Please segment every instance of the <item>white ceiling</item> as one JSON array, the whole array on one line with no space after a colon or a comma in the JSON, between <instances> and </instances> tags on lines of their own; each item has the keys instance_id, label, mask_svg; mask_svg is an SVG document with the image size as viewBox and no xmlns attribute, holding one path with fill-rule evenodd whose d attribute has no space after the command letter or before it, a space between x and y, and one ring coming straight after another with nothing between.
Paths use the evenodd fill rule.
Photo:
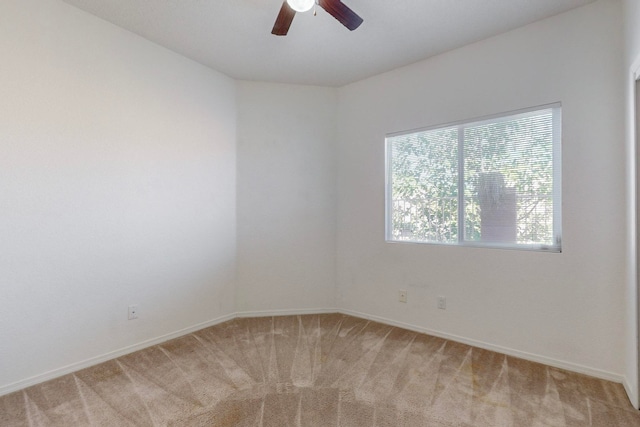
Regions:
<instances>
[{"instance_id":1,"label":"white ceiling","mask_svg":"<svg viewBox=\"0 0 640 427\"><path fill-rule=\"evenodd\" d=\"M315 17L309 12L295 16L288 36L280 37L270 34L283 0L63 0L66 2L236 79L294 83L329 86L340 86L426 58L589 3L595 0L345 0L342 1L364 19L364 23L351 33L320 7Z\"/></svg>"}]
</instances>

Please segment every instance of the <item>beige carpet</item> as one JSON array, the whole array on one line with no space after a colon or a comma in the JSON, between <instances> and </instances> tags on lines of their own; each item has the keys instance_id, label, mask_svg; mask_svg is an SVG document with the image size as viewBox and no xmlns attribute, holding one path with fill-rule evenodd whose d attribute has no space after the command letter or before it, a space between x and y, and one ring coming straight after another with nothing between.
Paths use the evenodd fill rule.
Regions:
<instances>
[{"instance_id":1,"label":"beige carpet","mask_svg":"<svg viewBox=\"0 0 640 427\"><path fill-rule=\"evenodd\" d=\"M0 426L393 426L640 426L640 413L632 408L621 385L529 362L461 344L349 316L331 314L325 315L291 316L233 320L166 343L11 394L0 398Z\"/></svg>"}]
</instances>

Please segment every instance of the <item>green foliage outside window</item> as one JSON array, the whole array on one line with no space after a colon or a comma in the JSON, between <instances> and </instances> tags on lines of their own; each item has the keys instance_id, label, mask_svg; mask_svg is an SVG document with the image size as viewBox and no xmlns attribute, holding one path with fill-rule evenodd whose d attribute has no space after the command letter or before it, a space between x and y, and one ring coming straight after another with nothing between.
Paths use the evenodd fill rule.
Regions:
<instances>
[{"instance_id":1,"label":"green foliage outside window","mask_svg":"<svg viewBox=\"0 0 640 427\"><path fill-rule=\"evenodd\" d=\"M390 191L390 240L446 243L471 242L482 242L488 239L489 210L500 219L500 209L513 211L512 217L505 226L514 228L511 244L531 244L554 245L554 157L553 108L482 122L465 124L407 134L388 138ZM463 193L459 194L461 183Z\"/></svg>"}]
</instances>

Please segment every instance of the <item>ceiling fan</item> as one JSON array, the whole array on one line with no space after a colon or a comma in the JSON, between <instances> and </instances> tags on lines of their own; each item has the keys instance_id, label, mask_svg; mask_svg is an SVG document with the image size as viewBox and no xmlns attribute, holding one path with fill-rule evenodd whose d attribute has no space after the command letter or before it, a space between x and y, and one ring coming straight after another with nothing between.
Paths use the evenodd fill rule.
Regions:
<instances>
[{"instance_id":1,"label":"ceiling fan","mask_svg":"<svg viewBox=\"0 0 640 427\"><path fill-rule=\"evenodd\" d=\"M316 4L321 7L341 23L347 28L352 31L359 27L364 20L339 0L284 0L283 4L277 17L271 33L275 35L282 36L286 36L296 12L305 12L309 10Z\"/></svg>"}]
</instances>

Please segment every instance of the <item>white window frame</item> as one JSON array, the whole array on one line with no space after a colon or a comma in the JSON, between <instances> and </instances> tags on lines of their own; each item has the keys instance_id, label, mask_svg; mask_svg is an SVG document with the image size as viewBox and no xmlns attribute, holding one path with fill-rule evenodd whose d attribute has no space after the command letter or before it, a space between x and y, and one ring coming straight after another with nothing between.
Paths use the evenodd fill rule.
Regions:
<instances>
[{"instance_id":1,"label":"white window frame","mask_svg":"<svg viewBox=\"0 0 640 427\"><path fill-rule=\"evenodd\" d=\"M510 111L482 117L387 134L385 140L385 241L391 243L400 243L494 248L541 251L557 253L562 252L562 178L561 174L562 154L562 104L558 102L518 110ZM417 240L398 240L393 238L393 202L391 168L391 138L399 136L445 128L458 127L458 224L464 224L464 187L464 128L490 123L512 120L520 116L526 116L533 112L552 108L552 130L553 194L553 227L554 245L538 244L499 243L465 240L465 226L459 226L457 242L444 242Z\"/></svg>"}]
</instances>

